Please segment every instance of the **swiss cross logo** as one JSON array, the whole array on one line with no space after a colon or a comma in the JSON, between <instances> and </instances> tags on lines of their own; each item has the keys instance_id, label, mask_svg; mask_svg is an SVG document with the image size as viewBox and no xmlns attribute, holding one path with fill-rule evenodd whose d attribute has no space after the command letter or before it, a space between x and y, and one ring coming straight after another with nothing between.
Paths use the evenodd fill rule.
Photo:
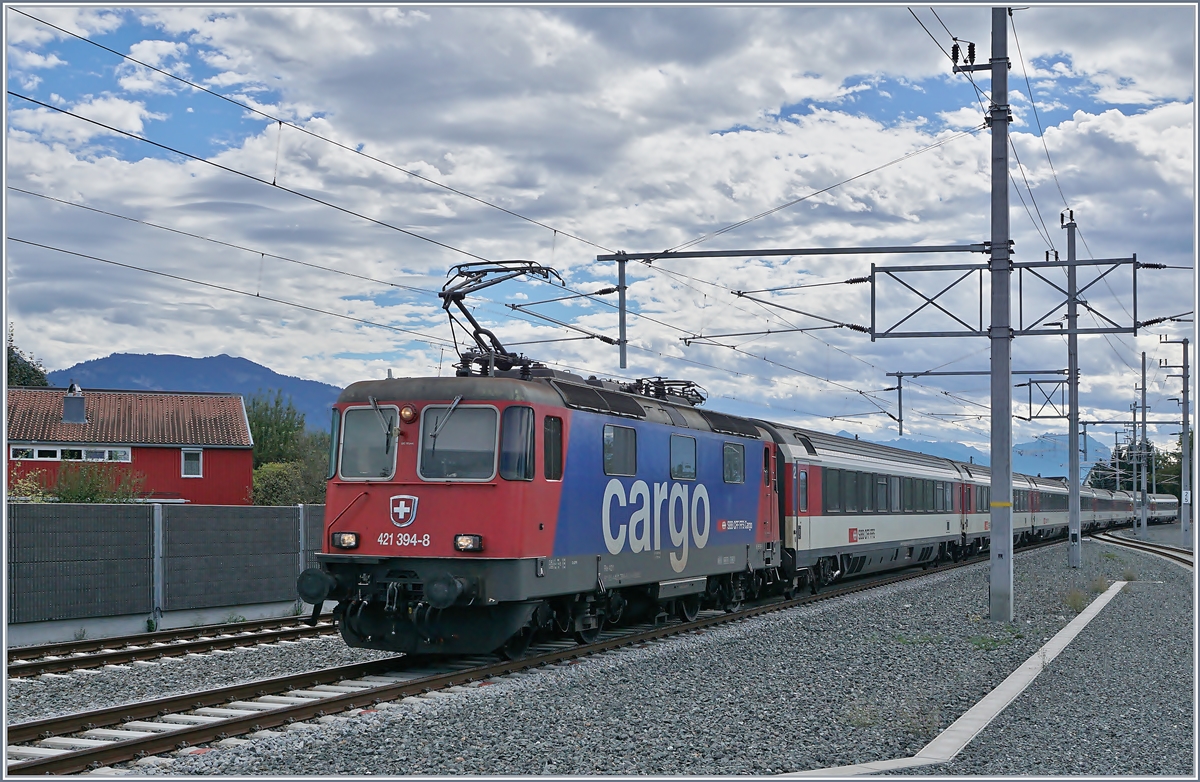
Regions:
<instances>
[{"instance_id":1,"label":"swiss cross logo","mask_svg":"<svg viewBox=\"0 0 1200 782\"><path fill-rule=\"evenodd\" d=\"M858 528L849 528L849 542L854 543L858 542Z\"/></svg>"},{"instance_id":2,"label":"swiss cross logo","mask_svg":"<svg viewBox=\"0 0 1200 782\"><path fill-rule=\"evenodd\" d=\"M415 521L417 511L418 497L410 495L398 495L390 498L390 515L392 523L398 527L407 527Z\"/></svg>"}]
</instances>

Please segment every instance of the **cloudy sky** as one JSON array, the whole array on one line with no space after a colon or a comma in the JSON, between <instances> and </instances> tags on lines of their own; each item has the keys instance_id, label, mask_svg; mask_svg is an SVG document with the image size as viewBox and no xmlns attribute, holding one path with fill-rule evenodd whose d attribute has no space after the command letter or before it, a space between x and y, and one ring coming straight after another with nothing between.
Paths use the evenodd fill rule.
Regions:
<instances>
[{"instance_id":1,"label":"cloudy sky","mask_svg":"<svg viewBox=\"0 0 1200 782\"><path fill-rule=\"evenodd\" d=\"M692 250L964 244L989 240L990 137L982 122L991 79L951 74L951 36L976 43L977 62L990 58L989 7L907 7L637 8L264 7L82 8L22 6L5 7L7 75L6 310L19 344L53 370L117 352L244 356L284 373L344 385L369 376L451 374L455 347L436 293L454 263L527 259L558 269L569 291L538 282L506 282L473 299L475 316L508 343L550 365L616 379L661 375L700 382L715 408L880 439L896 434L892 371L987 369L989 346L982 338L877 340L845 328L779 331L871 321L870 285L842 283L888 265L983 262L982 254L797 256L630 263L630 367L619 369L617 348L582 335L508 307L613 286L617 269L597 254L663 251L707 237ZM1020 9L1008 30L1012 111L1011 220L1017 262L1067 254L1058 214L1069 205L1080 226L1082 258L1130 257L1180 268L1140 271L1138 319L1190 314L1194 301L1196 7L1133 5ZM1143 350L1149 354L1152 415L1176 416L1179 385L1158 362L1180 363L1181 347L1158 342L1191 334L1194 324L1169 321L1132 334L1080 338L1084 418L1127 418ZM988 384L985 376L905 381L905 434L987 446ZM1089 288L1082 326L1133 320L1128 266ZM593 333L616 337L615 295L528 307ZM1065 368L1064 337L1017 338L1014 369ZM876 324L884 329L922 302L897 282L880 280ZM972 277L946 296L947 307L973 326L980 320L978 283ZM1027 276L1023 304L1027 320L1053 308L1050 286ZM1016 421L1018 441L1065 429L1062 420ZM954 322L928 306L904 327L946 331ZM904 279L928 294L954 277L938 271ZM1015 389L1015 415L1028 415L1026 389ZM738 291L821 285L739 298ZM788 207L711 237L720 230L788 203ZM195 87L124 59L122 54L184 79ZM1108 443L1112 427L1090 431ZM1061 267L1043 276L1065 282Z\"/></svg>"}]
</instances>

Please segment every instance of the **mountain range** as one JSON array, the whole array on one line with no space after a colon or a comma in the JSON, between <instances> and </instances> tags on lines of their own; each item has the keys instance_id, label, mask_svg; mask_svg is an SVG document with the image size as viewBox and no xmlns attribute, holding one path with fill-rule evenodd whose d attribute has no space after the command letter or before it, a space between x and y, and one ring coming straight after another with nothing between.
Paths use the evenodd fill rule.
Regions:
<instances>
[{"instance_id":1,"label":"mountain range","mask_svg":"<svg viewBox=\"0 0 1200 782\"><path fill-rule=\"evenodd\" d=\"M336 386L281 374L247 359L225 355L197 358L175 355L115 353L109 356L80 363L68 368L47 373L47 380L52 386L67 387L72 380L84 389L157 390L164 391L237 393L247 398L259 393L272 393L279 389L305 417L306 428L313 430L324 430L328 425L331 407L342 390Z\"/></svg>"}]
</instances>

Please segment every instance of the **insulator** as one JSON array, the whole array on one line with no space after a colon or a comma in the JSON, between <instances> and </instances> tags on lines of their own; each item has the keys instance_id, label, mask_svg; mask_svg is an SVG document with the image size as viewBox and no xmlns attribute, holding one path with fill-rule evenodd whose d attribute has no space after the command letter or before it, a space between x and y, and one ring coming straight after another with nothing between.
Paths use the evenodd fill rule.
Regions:
<instances>
[{"instance_id":1,"label":"insulator","mask_svg":"<svg viewBox=\"0 0 1200 782\"><path fill-rule=\"evenodd\" d=\"M953 64L957 65L959 61L961 51L958 43L954 43L952 47L951 53Z\"/></svg>"},{"instance_id":2,"label":"insulator","mask_svg":"<svg viewBox=\"0 0 1200 782\"><path fill-rule=\"evenodd\" d=\"M975 45L972 41L968 45L968 52L967 59L970 64L974 64L975 60Z\"/></svg>"},{"instance_id":3,"label":"insulator","mask_svg":"<svg viewBox=\"0 0 1200 782\"><path fill-rule=\"evenodd\" d=\"M1055 261L1058 262L1059 260L1059 254L1057 250L1054 251Z\"/></svg>"}]
</instances>

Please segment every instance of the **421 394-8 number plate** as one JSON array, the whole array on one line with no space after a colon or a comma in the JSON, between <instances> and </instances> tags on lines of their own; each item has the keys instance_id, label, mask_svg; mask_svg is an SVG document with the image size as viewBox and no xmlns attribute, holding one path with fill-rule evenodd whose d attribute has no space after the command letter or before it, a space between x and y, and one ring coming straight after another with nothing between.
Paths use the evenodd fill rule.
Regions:
<instances>
[{"instance_id":1,"label":"421 394-8 number plate","mask_svg":"<svg viewBox=\"0 0 1200 782\"><path fill-rule=\"evenodd\" d=\"M376 544L383 546L419 546L428 547L430 544L430 535L427 533L423 535L404 533L385 532L380 534Z\"/></svg>"}]
</instances>

